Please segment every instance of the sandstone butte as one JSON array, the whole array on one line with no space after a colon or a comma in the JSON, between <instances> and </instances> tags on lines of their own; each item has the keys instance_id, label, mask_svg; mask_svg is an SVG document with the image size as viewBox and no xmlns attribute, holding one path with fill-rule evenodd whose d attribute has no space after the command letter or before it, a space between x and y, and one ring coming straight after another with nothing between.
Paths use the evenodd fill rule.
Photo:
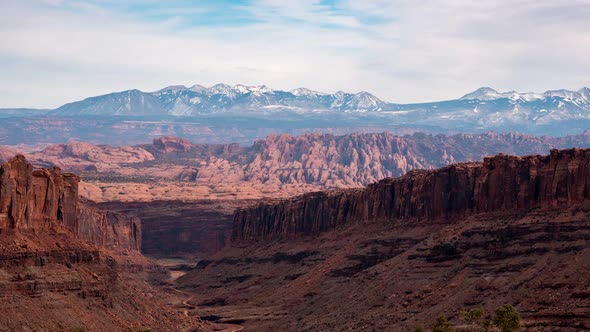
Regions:
<instances>
[{"instance_id":1,"label":"sandstone butte","mask_svg":"<svg viewBox=\"0 0 590 332\"><path fill-rule=\"evenodd\" d=\"M486 157L483 162L460 163L434 170L415 170L401 177L385 179L361 189L346 189L305 194L294 198L272 202L262 202L252 207L236 210L231 239L237 241L249 240L284 239L317 234L345 225L382 221L399 222L415 221L420 222L448 220L478 213L514 210L525 210L537 207L564 207L590 199L590 149L568 149L564 150L552 150L549 156L536 155L520 157L501 154L493 157Z\"/></svg>"},{"instance_id":2,"label":"sandstone butte","mask_svg":"<svg viewBox=\"0 0 590 332\"><path fill-rule=\"evenodd\" d=\"M78 196L78 184L80 179L77 175L70 173L62 173L59 167L34 170L31 164L21 154L0 166L0 229L4 228L41 231L62 226L75 233L81 238L103 249L141 251L141 224L139 219L112 212L105 212L79 201Z\"/></svg>"}]
</instances>

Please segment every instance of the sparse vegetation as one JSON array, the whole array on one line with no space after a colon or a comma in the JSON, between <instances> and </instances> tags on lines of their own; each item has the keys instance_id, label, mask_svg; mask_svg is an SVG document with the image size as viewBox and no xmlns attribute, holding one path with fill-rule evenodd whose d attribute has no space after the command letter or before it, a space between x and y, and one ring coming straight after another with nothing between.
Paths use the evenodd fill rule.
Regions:
<instances>
[{"instance_id":1,"label":"sparse vegetation","mask_svg":"<svg viewBox=\"0 0 590 332\"><path fill-rule=\"evenodd\" d=\"M495 314L493 321L493 324L499 328L503 332L511 332L518 331L521 326L521 320L520 315L516 309L511 305L507 304L500 307L496 309Z\"/></svg>"},{"instance_id":2,"label":"sparse vegetation","mask_svg":"<svg viewBox=\"0 0 590 332\"><path fill-rule=\"evenodd\" d=\"M484 313L483 309L479 308L474 309L466 310L462 312L462 317L465 322L469 325L469 331L477 331L486 330L483 319Z\"/></svg>"},{"instance_id":3,"label":"sparse vegetation","mask_svg":"<svg viewBox=\"0 0 590 332\"><path fill-rule=\"evenodd\" d=\"M520 330L521 326L521 320L519 312L511 305L507 304L499 307L495 310L495 315L492 320L485 320L485 311L481 308L468 309L461 312L462 318L468 326L461 327L460 331L489 332L495 331L508 332L515 332ZM432 326L431 331L434 332L455 332L455 329L448 320L445 315L440 315ZM417 327L413 332L424 332L425 330L421 327Z\"/></svg>"},{"instance_id":4,"label":"sparse vegetation","mask_svg":"<svg viewBox=\"0 0 590 332\"><path fill-rule=\"evenodd\" d=\"M466 323L471 324L480 324L483 317L483 309L479 308L475 308L477 309L466 310L462 312L463 319L464 319Z\"/></svg>"},{"instance_id":5,"label":"sparse vegetation","mask_svg":"<svg viewBox=\"0 0 590 332\"><path fill-rule=\"evenodd\" d=\"M452 327L445 315L440 315L432 327L432 332L453 332L455 331Z\"/></svg>"}]
</instances>

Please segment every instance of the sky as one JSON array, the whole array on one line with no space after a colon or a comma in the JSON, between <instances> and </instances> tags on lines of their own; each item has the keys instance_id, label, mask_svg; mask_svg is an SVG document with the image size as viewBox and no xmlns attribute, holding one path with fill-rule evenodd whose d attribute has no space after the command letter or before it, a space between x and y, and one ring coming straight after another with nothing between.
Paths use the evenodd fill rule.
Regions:
<instances>
[{"instance_id":1,"label":"sky","mask_svg":"<svg viewBox=\"0 0 590 332\"><path fill-rule=\"evenodd\" d=\"M501 91L540 92L551 89L577 89L590 85L590 0L327 0L198 0L194 1L182 0L0 0L0 107L55 108L65 103L96 95L136 88L145 91L153 91L173 84L213 86L218 83L269 86L276 89L289 90L302 87L329 93L341 90L348 92L367 91L388 102L405 103L454 99L485 85Z\"/></svg>"}]
</instances>

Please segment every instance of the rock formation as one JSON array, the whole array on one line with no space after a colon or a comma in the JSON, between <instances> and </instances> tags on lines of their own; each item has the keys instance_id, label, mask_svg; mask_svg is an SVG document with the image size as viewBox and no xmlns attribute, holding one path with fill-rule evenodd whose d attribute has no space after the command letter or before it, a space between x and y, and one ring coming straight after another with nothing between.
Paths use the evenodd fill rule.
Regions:
<instances>
[{"instance_id":1,"label":"rock formation","mask_svg":"<svg viewBox=\"0 0 590 332\"><path fill-rule=\"evenodd\" d=\"M71 173L62 173L59 167L34 170L31 164L20 154L0 166L0 228L39 231L64 227L100 248L110 249L133 250L139 251L141 246L141 229L139 220L115 213L102 211L79 202L78 195L78 189L79 177Z\"/></svg>"},{"instance_id":2,"label":"rock formation","mask_svg":"<svg viewBox=\"0 0 590 332\"><path fill-rule=\"evenodd\" d=\"M445 221L475 213L514 210L525 210L541 206L566 206L590 199L590 149L571 149L567 150L552 150L550 155L521 157L502 155L485 158L482 163L465 163L452 165L436 170L411 171L403 177L386 179L364 188L312 193L274 203L261 203L257 206L236 211L232 235L233 240L251 240L289 238L320 233L343 225L383 221L405 222L409 220L432 221Z\"/></svg>"},{"instance_id":3,"label":"rock formation","mask_svg":"<svg viewBox=\"0 0 590 332\"><path fill-rule=\"evenodd\" d=\"M247 147L236 144L194 144L185 139L166 136L154 139L152 144L116 147L72 141L66 144L51 145L40 151L28 153L26 158L36 167L49 167L56 165L63 169L80 175L84 181L80 192L92 201L136 201L201 199L206 196L215 199L221 198L229 192L243 199L261 198L271 196L288 197L318 190L361 187L388 177L400 176L414 169L434 169L458 162L481 160L484 156L502 153L519 155L548 153L551 148L590 147L590 135L583 135L555 138L517 134L437 135L419 134L397 136L390 133L373 134L351 134L342 136L313 134L299 136L271 135ZM0 150L0 159L12 150ZM157 189L144 185L158 183Z\"/></svg>"},{"instance_id":4,"label":"rock formation","mask_svg":"<svg viewBox=\"0 0 590 332\"><path fill-rule=\"evenodd\" d=\"M193 145L191 142L185 139L166 136L161 137L153 139L153 148L162 153L179 152L185 152L185 153L190 151Z\"/></svg>"},{"instance_id":5,"label":"rock formation","mask_svg":"<svg viewBox=\"0 0 590 332\"><path fill-rule=\"evenodd\" d=\"M140 254L141 240L141 231L139 219L112 212L100 211L89 202L78 199L78 187L79 177L70 173L62 173L60 168L34 169L22 155L18 155L0 166L0 312L0 331L131 331L152 329L166 331L208 330L198 317L188 317L168 306L179 299L145 282L159 277L163 272Z\"/></svg>"},{"instance_id":6,"label":"rock formation","mask_svg":"<svg viewBox=\"0 0 590 332\"><path fill-rule=\"evenodd\" d=\"M33 170L32 165L28 163L22 155L18 155L0 167L0 227L4 228L25 229L42 229L61 224L74 231L78 228L76 215L77 211L77 191L79 179L76 175L69 173L62 173L59 168Z\"/></svg>"},{"instance_id":7,"label":"rock formation","mask_svg":"<svg viewBox=\"0 0 590 332\"><path fill-rule=\"evenodd\" d=\"M98 247L116 251L121 250L131 250L140 251L142 235L141 232L141 221L136 217L131 217L124 214L108 211L104 211L92 206L88 204L80 204L77 215L79 221L78 234L83 238L97 245Z\"/></svg>"}]
</instances>

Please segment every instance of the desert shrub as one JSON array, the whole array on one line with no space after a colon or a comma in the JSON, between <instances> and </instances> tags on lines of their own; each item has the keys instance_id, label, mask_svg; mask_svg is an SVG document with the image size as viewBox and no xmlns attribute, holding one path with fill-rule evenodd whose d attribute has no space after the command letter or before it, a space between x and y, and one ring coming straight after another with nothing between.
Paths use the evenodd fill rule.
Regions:
<instances>
[{"instance_id":1,"label":"desert shrub","mask_svg":"<svg viewBox=\"0 0 590 332\"><path fill-rule=\"evenodd\" d=\"M476 308L474 309L466 310L462 312L463 319L466 323L475 325L476 324L478 325L482 323L483 316L484 312L481 308Z\"/></svg>"},{"instance_id":2,"label":"desert shrub","mask_svg":"<svg viewBox=\"0 0 590 332\"><path fill-rule=\"evenodd\" d=\"M440 315L432 327L432 332L453 332L455 331L444 315Z\"/></svg>"},{"instance_id":3,"label":"desert shrub","mask_svg":"<svg viewBox=\"0 0 590 332\"><path fill-rule=\"evenodd\" d=\"M521 325L521 320L520 315L516 309L511 305L507 304L500 307L496 309L494 318L493 319L493 324L499 328L503 332L512 332L520 330Z\"/></svg>"}]
</instances>

